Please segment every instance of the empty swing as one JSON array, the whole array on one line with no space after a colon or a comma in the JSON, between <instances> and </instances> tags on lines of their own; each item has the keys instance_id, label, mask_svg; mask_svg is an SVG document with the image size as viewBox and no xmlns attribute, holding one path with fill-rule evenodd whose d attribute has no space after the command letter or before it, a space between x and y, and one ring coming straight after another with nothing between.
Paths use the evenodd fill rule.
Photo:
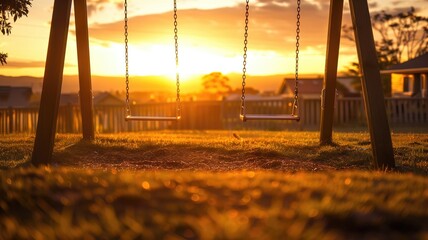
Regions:
<instances>
[{"instance_id":1,"label":"empty swing","mask_svg":"<svg viewBox=\"0 0 428 240\"><path fill-rule=\"evenodd\" d=\"M124 13L125 15L124 20L125 24L124 28L125 32L124 34L125 38L125 58L126 74L125 78L126 82L126 115L125 120L128 121L176 121L181 119L181 111L180 88L180 77L178 69L179 69L178 52L178 30L177 25L178 27L177 16L177 5L176 0L174 0L174 31L175 53L176 77L176 112L175 116L132 116L131 112L129 100L129 68L128 45L128 19L127 0L124 0Z\"/></svg>"},{"instance_id":2,"label":"empty swing","mask_svg":"<svg viewBox=\"0 0 428 240\"><path fill-rule=\"evenodd\" d=\"M244 122L248 120L290 120L299 121L300 119L298 112L298 83L299 51L300 29L300 0L297 0L297 11L296 34L296 47L295 54L296 52L295 65L295 81L294 96L291 114L277 114L273 115L259 114L247 114L246 111L245 96L246 74L247 54L248 34L249 12L249 0L246 0L245 26L244 43L243 65L242 84L241 107L240 114L240 119Z\"/></svg>"}]
</instances>

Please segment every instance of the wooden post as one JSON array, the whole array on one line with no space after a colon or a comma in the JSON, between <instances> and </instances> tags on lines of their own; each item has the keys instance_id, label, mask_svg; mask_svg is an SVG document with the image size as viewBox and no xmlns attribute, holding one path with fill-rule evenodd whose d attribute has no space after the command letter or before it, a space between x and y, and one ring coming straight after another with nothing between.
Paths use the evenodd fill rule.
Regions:
<instances>
[{"instance_id":1,"label":"wooden post","mask_svg":"<svg viewBox=\"0 0 428 240\"><path fill-rule=\"evenodd\" d=\"M413 74L413 87L412 91L413 95L412 96L416 95L418 97L422 97L422 79L422 74L420 73L417 73Z\"/></svg>"},{"instance_id":2,"label":"wooden post","mask_svg":"<svg viewBox=\"0 0 428 240\"><path fill-rule=\"evenodd\" d=\"M83 139L88 140L94 139L93 105L92 97L91 76L90 62L89 41L88 29L87 14L87 7L86 0L74 0L75 23L76 27L76 32L77 52L78 58L79 80L80 92L79 90L80 102L81 113L82 119L82 129Z\"/></svg>"},{"instance_id":3,"label":"wooden post","mask_svg":"<svg viewBox=\"0 0 428 240\"><path fill-rule=\"evenodd\" d=\"M428 73L425 73L421 75L423 76L422 80L422 98L428 98Z\"/></svg>"},{"instance_id":4,"label":"wooden post","mask_svg":"<svg viewBox=\"0 0 428 240\"><path fill-rule=\"evenodd\" d=\"M6 133L14 133L14 111L12 107L9 107L7 112L9 119L8 117L9 123L9 132L6 131Z\"/></svg>"},{"instance_id":5,"label":"wooden post","mask_svg":"<svg viewBox=\"0 0 428 240\"><path fill-rule=\"evenodd\" d=\"M73 105L70 103L68 103L65 108L65 115L64 113L65 119L64 117L65 127L66 133L74 133L74 129L73 124L75 119L74 116Z\"/></svg>"},{"instance_id":6,"label":"wooden post","mask_svg":"<svg viewBox=\"0 0 428 240\"><path fill-rule=\"evenodd\" d=\"M66 47L68 32L72 0L55 0L53 11L47 57L46 62L43 85L40 105L36 135L32 158L32 163L35 165L50 164L54 145L54 141L56 130L56 125L63 75Z\"/></svg>"},{"instance_id":7,"label":"wooden post","mask_svg":"<svg viewBox=\"0 0 428 240\"><path fill-rule=\"evenodd\" d=\"M339 52L341 32L343 5L343 0L331 0L330 3L329 22L328 29L327 48L326 57L325 74L323 84L323 91L321 97L321 108L320 131L320 144L332 144L332 133L334 114L334 105L336 89L337 71Z\"/></svg>"},{"instance_id":8,"label":"wooden post","mask_svg":"<svg viewBox=\"0 0 428 240\"><path fill-rule=\"evenodd\" d=\"M379 64L378 64L372 29L367 0L349 0L352 19L359 60L361 71L363 76L362 81L363 94L371 141L375 167L382 169L390 169L395 168L395 164L389 125L386 113L385 102L382 89Z\"/></svg>"}]
</instances>

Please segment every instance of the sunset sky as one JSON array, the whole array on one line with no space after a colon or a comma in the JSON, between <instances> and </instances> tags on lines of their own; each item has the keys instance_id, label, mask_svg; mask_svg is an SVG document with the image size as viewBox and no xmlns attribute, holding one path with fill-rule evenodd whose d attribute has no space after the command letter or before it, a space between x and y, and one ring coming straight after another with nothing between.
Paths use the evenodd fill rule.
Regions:
<instances>
[{"instance_id":1,"label":"sunset sky","mask_svg":"<svg viewBox=\"0 0 428 240\"><path fill-rule=\"evenodd\" d=\"M178 0L180 70L184 78L193 74L205 74L215 71L220 71L226 74L234 72L238 73L242 72L242 62L245 6L243 0ZM285 74L294 72L294 60L296 9L296 1L282 0L260 0L251 1L249 39L248 74L257 75ZM171 75L174 71L173 26L172 1L147 0L129 1L130 75ZM12 34L8 36L0 36L0 51L7 52L9 56L7 66L0 67L0 74L14 76L24 75L43 76L53 4L54 0L35 0L28 16L13 24ZM123 0L88 0L92 75L120 76L124 74L124 59ZM329 0L302 0L301 21L301 38L300 71L304 74L314 73L322 75L324 68ZM371 13L382 10L392 11L407 9L412 5L417 8L418 15L428 16L428 0L395 0L393 1L369 1ZM76 44L74 34L74 14L71 22L64 75L77 75L77 65ZM339 71L356 59L354 44L342 39ZM344 23L350 23L348 4L345 0Z\"/></svg>"}]
</instances>

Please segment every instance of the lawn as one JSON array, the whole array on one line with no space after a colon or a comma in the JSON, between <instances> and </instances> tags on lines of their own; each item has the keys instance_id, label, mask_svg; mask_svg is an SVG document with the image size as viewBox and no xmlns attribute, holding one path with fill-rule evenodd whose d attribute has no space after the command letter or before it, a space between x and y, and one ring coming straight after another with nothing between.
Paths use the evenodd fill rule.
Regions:
<instances>
[{"instance_id":1,"label":"lawn","mask_svg":"<svg viewBox=\"0 0 428 240\"><path fill-rule=\"evenodd\" d=\"M0 141L1 182L0 193L0 239L21 238L83 238L204 239L389 239L428 239L428 134L392 133L397 169L383 172L374 171L371 162L370 136L365 132L334 133L335 144L330 146L318 146L318 132L185 131L181 132L154 132L131 134L99 135L94 142L80 141L79 135L58 135L56 139L53 162L49 167L33 168L29 163L34 137L26 135L4 136Z\"/></svg>"}]
</instances>

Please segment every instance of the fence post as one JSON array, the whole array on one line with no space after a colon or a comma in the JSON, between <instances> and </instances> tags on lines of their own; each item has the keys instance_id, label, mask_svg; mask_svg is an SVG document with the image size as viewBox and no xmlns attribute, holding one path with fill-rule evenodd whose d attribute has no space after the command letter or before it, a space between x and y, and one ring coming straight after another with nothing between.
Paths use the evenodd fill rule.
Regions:
<instances>
[{"instance_id":1,"label":"fence post","mask_svg":"<svg viewBox=\"0 0 428 240\"><path fill-rule=\"evenodd\" d=\"M307 122L308 122L306 118L305 109L306 109L305 107L307 103L303 97L300 97L299 101L300 101L299 113L298 113L300 117L300 121L298 121L298 130L302 131L305 127Z\"/></svg>"},{"instance_id":2,"label":"fence post","mask_svg":"<svg viewBox=\"0 0 428 240\"><path fill-rule=\"evenodd\" d=\"M8 113L9 127L8 131L10 131L7 133L13 133L14 131L14 111L12 107L9 107L8 109Z\"/></svg>"},{"instance_id":3,"label":"fence post","mask_svg":"<svg viewBox=\"0 0 428 240\"><path fill-rule=\"evenodd\" d=\"M225 114L225 109L226 99L227 98L223 97L220 104L221 104L220 106L221 122L221 129L225 129L225 119L226 121Z\"/></svg>"},{"instance_id":4,"label":"fence post","mask_svg":"<svg viewBox=\"0 0 428 240\"><path fill-rule=\"evenodd\" d=\"M75 119L74 116L73 109L73 105L70 103L68 103L65 110L65 116L66 132L69 133L74 133L73 124Z\"/></svg>"}]
</instances>

